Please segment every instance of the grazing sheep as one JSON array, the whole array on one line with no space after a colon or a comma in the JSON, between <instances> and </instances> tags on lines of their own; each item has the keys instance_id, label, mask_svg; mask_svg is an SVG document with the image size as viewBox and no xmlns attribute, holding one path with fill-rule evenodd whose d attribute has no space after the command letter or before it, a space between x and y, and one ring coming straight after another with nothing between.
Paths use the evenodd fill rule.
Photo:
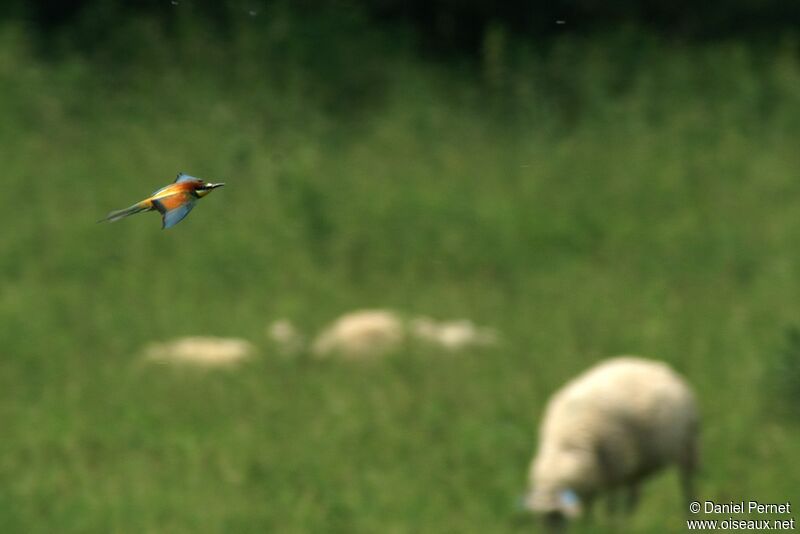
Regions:
<instances>
[{"instance_id":1,"label":"grazing sheep","mask_svg":"<svg viewBox=\"0 0 800 534\"><path fill-rule=\"evenodd\" d=\"M475 346L490 346L497 343L497 333L491 329L477 326L471 321L465 319L439 322L426 317L418 317L410 322L410 333L418 339L451 351L456 351Z\"/></svg>"},{"instance_id":2,"label":"grazing sheep","mask_svg":"<svg viewBox=\"0 0 800 534\"><path fill-rule=\"evenodd\" d=\"M317 356L327 356L335 353L345 357L358 359L385 353L397 349L404 339L405 335L403 322L394 312L383 310L361 310L343 315L321 333L316 339L312 347L312 352Z\"/></svg>"},{"instance_id":3,"label":"grazing sheep","mask_svg":"<svg viewBox=\"0 0 800 534\"><path fill-rule=\"evenodd\" d=\"M148 346L145 352L145 356L148 360L161 363L178 364L187 364L202 367L227 367L232 366L251 356L255 349L247 340L233 338L197 337L184 337L165 343L155 343Z\"/></svg>"},{"instance_id":4,"label":"grazing sheep","mask_svg":"<svg viewBox=\"0 0 800 534\"><path fill-rule=\"evenodd\" d=\"M270 324L267 329L267 335L277 347L279 352L285 356L290 356L295 355L303 350L305 341L303 337L291 321L287 319L279 319Z\"/></svg>"},{"instance_id":5,"label":"grazing sheep","mask_svg":"<svg viewBox=\"0 0 800 534\"><path fill-rule=\"evenodd\" d=\"M312 353L320 358L335 354L344 358L359 359L381 355L397 350L406 341L420 341L428 345L454 352L478 346L485 347L498 344L498 335L494 329L476 326L472 321L466 319L445 321L438 321L422 316L405 321L400 314L387 310L360 310L345 314L336 320L318 335L311 347ZM302 339L289 323L280 320L270 327L269 335L278 344L286 343L284 338Z\"/></svg>"},{"instance_id":6,"label":"grazing sheep","mask_svg":"<svg viewBox=\"0 0 800 534\"><path fill-rule=\"evenodd\" d=\"M636 502L639 482L660 469L675 464L679 469L685 498L691 501L693 475L697 464L699 420L695 397L687 383L665 363L633 357L617 357L598 364L568 383L552 397L546 409L539 433L539 450L529 470L530 490L525 499L525 508L543 515L549 527L557 527L567 519L579 516L598 494L607 493L612 504L612 492L619 487L627 493L628 509L632 510Z\"/></svg>"}]
</instances>

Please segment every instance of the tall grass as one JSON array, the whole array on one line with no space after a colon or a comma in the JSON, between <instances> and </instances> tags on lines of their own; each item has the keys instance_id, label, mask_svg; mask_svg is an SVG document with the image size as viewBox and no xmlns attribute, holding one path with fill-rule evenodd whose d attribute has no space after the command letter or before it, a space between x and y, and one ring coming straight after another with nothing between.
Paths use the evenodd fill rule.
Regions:
<instances>
[{"instance_id":1,"label":"tall grass","mask_svg":"<svg viewBox=\"0 0 800 534\"><path fill-rule=\"evenodd\" d=\"M132 20L105 47L89 52L66 45L44 54L12 23L0 27L0 136L5 204L0 239L0 528L3 532L526 531L532 525L513 510L535 442L537 419L549 394L568 378L606 355L640 353L669 361L697 387L705 417L700 497L722 501L749 499L780 503L797 495L799 429L791 420L771 417L763 380L800 312L799 263L800 71L796 44L760 50L733 42L688 46L643 38L634 32L561 41L531 50L496 30L478 66L442 66L416 60L404 33L377 33L357 17L300 19L278 9L243 19L229 37L217 37L186 17L167 30L149 19ZM310 332L347 309L380 305L442 317L470 317L503 332L504 346L451 358L419 350L367 367L282 359L271 353L263 333L268 320L288 316ZM262 347L261 357L245 369L212 375L142 366L137 354L148 341L200 333L246 337ZM209 197L179 227L162 233L157 216L141 215L109 226L94 223L108 211L128 205L172 179L179 170L230 184ZM649 486L632 531L683 530L677 482L668 474ZM600 528L618 529L600 516Z\"/></svg>"}]
</instances>

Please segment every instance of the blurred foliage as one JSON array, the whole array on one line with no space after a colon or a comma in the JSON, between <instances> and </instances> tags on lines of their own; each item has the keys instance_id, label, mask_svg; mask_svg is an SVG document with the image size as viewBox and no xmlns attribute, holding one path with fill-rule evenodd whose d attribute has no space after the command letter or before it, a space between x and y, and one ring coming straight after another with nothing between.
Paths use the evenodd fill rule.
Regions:
<instances>
[{"instance_id":1,"label":"blurred foliage","mask_svg":"<svg viewBox=\"0 0 800 534\"><path fill-rule=\"evenodd\" d=\"M406 24L417 36L426 51L464 51L475 53L481 50L493 27L501 26L527 41L539 43L564 34L582 34L613 30L621 26L634 26L675 38L699 39L740 38L747 36L768 37L788 31L795 31L800 23L800 4L778 0L745 0L704 2L649 0L627 0L615 2L598 2L586 0L527 1L519 0L496 2L481 0L456 1L452 0L231 0L220 2L201 0L142 0L130 1L96 0L71 0L60 2L11 0L4 3L3 12L24 17L45 36L65 32L84 45L104 43L128 18L146 15L153 17L170 29L189 13L223 36L230 36L240 28L239 20L246 14L267 12L277 8L289 8L300 14L327 12L346 18L353 13L363 14L388 25Z\"/></svg>"}]
</instances>

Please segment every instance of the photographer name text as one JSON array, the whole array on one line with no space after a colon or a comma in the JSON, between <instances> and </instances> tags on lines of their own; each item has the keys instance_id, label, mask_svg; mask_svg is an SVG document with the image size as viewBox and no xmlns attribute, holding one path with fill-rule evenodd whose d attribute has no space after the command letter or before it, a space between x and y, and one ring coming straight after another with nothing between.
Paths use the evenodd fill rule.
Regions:
<instances>
[{"instance_id":1,"label":"photographer name text","mask_svg":"<svg viewBox=\"0 0 800 534\"><path fill-rule=\"evenodd\" d=\"M787 501L783 503L764 503L753 500L721 503L709 500L703 501L703 512L709 514L751 514L755 513L764 514L786 514L791 513L791 503Z\"/></svg>"}]
</instances>

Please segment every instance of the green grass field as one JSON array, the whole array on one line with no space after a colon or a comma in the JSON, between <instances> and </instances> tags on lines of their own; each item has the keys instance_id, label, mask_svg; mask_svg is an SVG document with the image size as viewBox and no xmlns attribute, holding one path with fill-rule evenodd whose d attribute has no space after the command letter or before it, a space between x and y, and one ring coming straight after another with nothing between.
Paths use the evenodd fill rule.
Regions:
<instances>
[{"instance_id":1,"label":"green grass field","mask_svg":"<svg viewBox=\"0 0 800 534\"><path fill-rule=\"evenodd\" d=\"M302 21L303 30L334 36L324 56L314 42L292 37L301 23L277 15L223 43L188 27L168 36L144 19L122 29L121 44L93 55L72 50L43 54L12 23L0 26L0 135L4 207L0 215L0 532L528 532L537 526L515 509L535 447L537 422L547 397L567 379L602 358L628 352L663 359L685 374L698 391L703 411L703 466L698 486L701 499L779 502L800 498L798 387L781 368L796 366L798 352L787 351L787 332L800 322L800 66L794 42L759 49L735 43L677 45L622 35L560 40L538 53L498 38L477 63L459 67L416 59L402 35L359 33L358 19L334 28ZM385 307L442 318L468 317L502 332L502 346L452 356L416 349L367 365L277 356L264 335L268 322L287 316L311 333L346 310ZM242 336L259 346L259 357L239 369L211 372L146 365L140 358L143 345L179 335ZM113 224L95 224L110 210L126 207L172 179L178 170L226 183L174 229L161 232L158 216L148 213ZM677 532L685 530L676 477L670 472L647 484L641 507L628 524L631 532ZM617 532L621 527L601 514L583 530Z\"/></svg>"}]
</instances>

